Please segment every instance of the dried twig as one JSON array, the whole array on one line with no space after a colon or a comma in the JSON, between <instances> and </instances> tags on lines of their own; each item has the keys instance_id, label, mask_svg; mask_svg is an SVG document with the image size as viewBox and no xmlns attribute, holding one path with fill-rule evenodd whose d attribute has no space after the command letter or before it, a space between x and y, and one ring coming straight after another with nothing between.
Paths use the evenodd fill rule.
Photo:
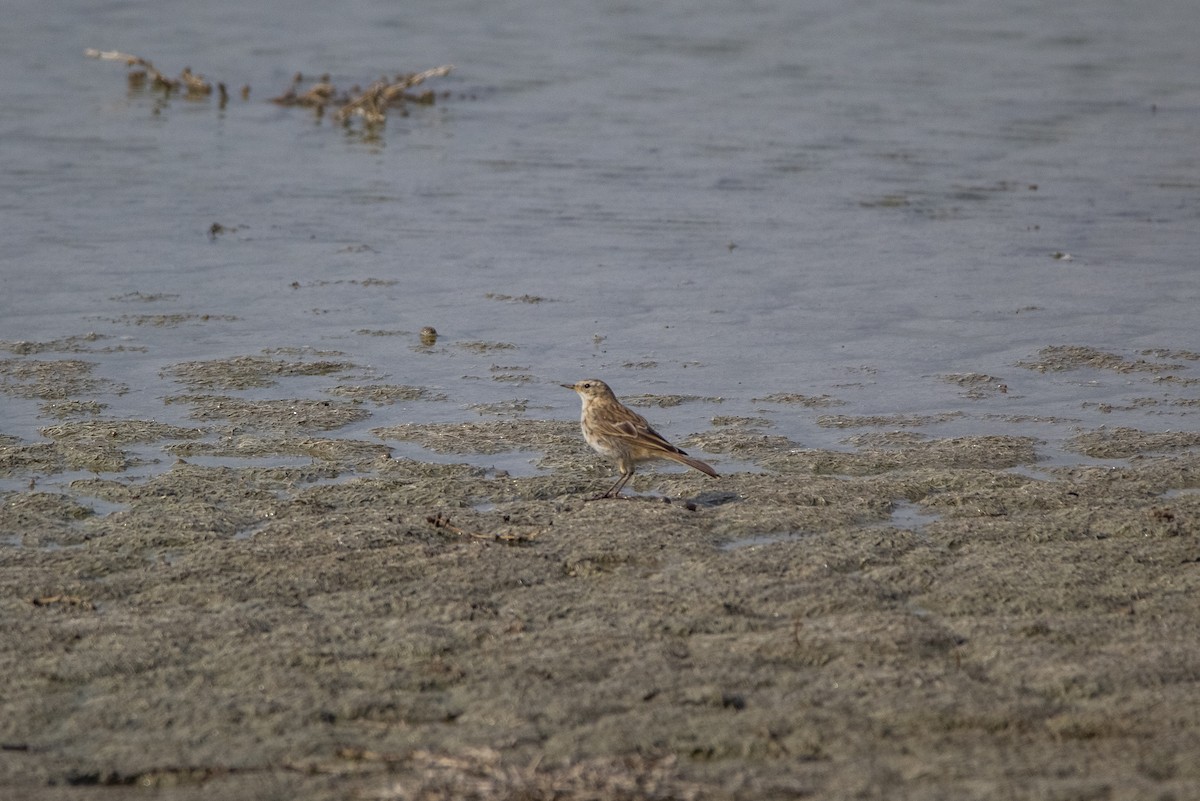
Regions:
<instances>
[{"instance_id":1,"label":"dried twig","mask_svg":"<svg viewBox=\"0 0 1200 801\"><path fill-rule=\"evenodd\" d=\"M50 595L30 598L28 602L35 606L47 606L56 604L60 604L68 606L75 606L89 610L94 610L95 606L93 602L82 597L70 595Z\"/></svg>"},{"instance_id":2,"label":"dried twig","mask_svg":"<svg viewBox=\"0 0 1200 801\"><path fill-rule=\"evenodd\" d=\"M180 79L189 95L207 95L212 93L212 84L206 80L202 76L192 73L190 67L185 67L181 75Z\"/></svg>"},{"instance_id":3,"label":"dried twig","mask_svg":"<svg viewBox=\"0 0 1200 801\"><path fill-rule=\"evenodd\" d=\"M281 95L271 99L271 102L281 105L292 106L322 107L334 100L336 89L331 82L328 74L322 75L318 82L303 93L299 93L298 89L303 80L303 74L296 73L289 88Z\"/></svg>"},{"instance_id":4,"label":"dried twig","mask_svg":"<svg viewBox=\"0 0 1200 801\"><path fill-rule=\"evenodd\" d=\"M510 544L516 544L530 542L536 537L536 533L532 534L511 533L511 532L489 534L465 529L453 524L449 518L439 512L437 515L427 516L426 521L436 528L445 530L456 535L484 540L488 540Z\"/></svg>"},{"instance_id":5,"label":"dried twig","mask_svg":"<svg viewBox=\"0 0 1200 801\"><path fill-rule=\"evenodd\" d=\"M103 60L124 62L129 67L139 66L143 68L146 75L150 76L155 86L172 91L179 88L180 81L168 78L162 73L148 60L138 56L115 51L102 51L88 47L84 52L86 57ZM139 73L131 73L131 79ZM189 75L191 70L186 70L186 71Z\"/></svg>"},{"instance_id":6,"label":"dried twig","mask_svg":"<svg viewBox=\"0 0 1200 801\"><path fill-rule=\"evenodd\" d=\"M140 57L116 51L101 51L93 48L89 48L84 51L86 57L103 60L118 61L122 61L128 66L140 65L141 66L152 67L149 62Z\"/></svg>"},{"instance_id":7,"label":"dried twig","mask_svg":"<svg viewBox=\"0 0 1200 801\"><path fill-rule=\"evenodd\" d=\"M527 764L513 764L498 751L486 747L462 750L456 753L440 753L423 750L414 751L404 763L389 763L390 769L404 773L406 767L411 773L373 797L383 801L404 801L433 798L610 799L697 799L700 795L700 787L685 780L680 776L674 755L656 759L639 756L588 759L572 764L543 766L539 758Z\"/></svg>"},{"instance_id":8,"label":"dried twig","mask_svg":"<svg viewBox=\"0 0 1200 801\"><path fill-rule=\"evenodd\" d=\"M448 75L453 69L453 65L445 65L418 73L396 77L395 81L380 80L370 85L366 90L346 103L337 113L337 119L345 120L352 116L361 116L368 124L379 123L385 120L387 107L394 102L406 99L422 102L430 102L429 97L406 97L405 92L430 78Z\"/></svg>"},{"instance_id":9,"label":"dried twig","mask_svg":"<svg viewBox=\"0 0 1200 801\"><path fill-rule=\"evenodd\" d=\"M367 125L376 125L385 121L389 107L409 102L430 103L434 102L434 92L426 91L416 95L407 92L431 78L447 75L454 69L452 65L445 65L416 73L398 75L391 79L383 78L361 91L357 86L348 91L339 93L327 74L305 91L299 91L303 76L297 72L288 90L271 101L280 105L312 107L322 114L327 105L340 105L335 118L344 122L355 116L361 117ZM170 92L184 90L189 97L196 98L212 95L213 84L186 66L178 79L168 78L147 59L136 55L114 50L104 51L88 47L84 52L86 57L102 60L120 62L131 68L141 68L129 73L130 83L139 86L149 78L155 87ZM220 105L223 109L228 101L228 91L223 83L217 83ZM247 99L250 87L245 86L241 89L242 99Z\"/></svg>"}]
</instances>

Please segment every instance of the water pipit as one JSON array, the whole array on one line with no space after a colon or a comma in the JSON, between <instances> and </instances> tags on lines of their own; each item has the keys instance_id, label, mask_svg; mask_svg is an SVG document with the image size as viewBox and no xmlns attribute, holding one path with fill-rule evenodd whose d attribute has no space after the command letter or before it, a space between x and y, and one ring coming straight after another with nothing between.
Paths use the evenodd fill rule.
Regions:
<instances>
[{"instance_id":1,"label":"water pipit","mask_svg":"<svg viewBox=\"0 0 1200 801\"><path fill-rule=\"evenodd\" d=\"M676 461L714 477L718 475L710 465L689 456L682 450L673 445L652 428L645 418L623 405L604 382L596 379L585 379L573 384L560 385L578 393L582 401L581 427L584 438L593 449L616 464L621 474L615 484L605 493L593 499L617 497L621 490L634 474L636 465L641 462L659 459Z\"/></svg>"}]
</instances>

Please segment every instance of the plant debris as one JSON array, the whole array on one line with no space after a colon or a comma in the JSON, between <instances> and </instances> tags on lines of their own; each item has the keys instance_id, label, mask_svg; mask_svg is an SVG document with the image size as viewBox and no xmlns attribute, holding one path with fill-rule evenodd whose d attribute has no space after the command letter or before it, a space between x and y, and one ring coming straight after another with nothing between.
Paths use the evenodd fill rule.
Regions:
<instances>
[{"instance_id":1,"label":"plant debris","mask_svg":"<svg viewBox=\"0 0 1200 801\"><path fill-rule=\"evenodd\" d=\"M390 111L406 114L407 103L433 105L437 96L433 90L412 91L431 78L446 76L454 69L453 65L444 65L418 72L397 74L376 80L363 89L356 85L347 90L339 90L333 83L329 74L325 73L305 89L303 73L296 73L290 86L281 94L270 100L277 105L313 108L320 117L328 106L337 106L333 119L346 125L355 118L361 119L365 128L373 130L385 122ZM214 83L185 66L177 78L169 77L144 57L119 51L88 48L83 53L88 58L123 63L129 68L128 81L132 88L149 88L166 96L178 94L194 100L207 98L214 93ZM225 109L230 98L225 83L218 81L215 85L220 109ZM242 101L249 100L250 88L247 83L239 90ZM222 232L215 225L211 237Z\"/></svg>"}]
</instances>

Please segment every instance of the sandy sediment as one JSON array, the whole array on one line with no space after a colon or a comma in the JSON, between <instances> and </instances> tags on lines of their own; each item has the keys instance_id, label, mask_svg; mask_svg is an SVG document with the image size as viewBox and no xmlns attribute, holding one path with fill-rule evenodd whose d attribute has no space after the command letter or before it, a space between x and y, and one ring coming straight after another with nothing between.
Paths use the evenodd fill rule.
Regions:
<instances>
[{"instance_id":1,"label":"sandy sediment","mask_svg":"<svg viewBox=\"0 0 1200 801\"><path fill-rule=\"evenodd\" d=\"M411 396L421 388L343 388L332 401L251 401L221 394L232 385L204 366L193 374L195 393L168 400L191 406L195 427L93 416L48 425L43 443L0 440L0 475L13 480L83 469L101 473L46 492L35 481L0 496L0 662L6 681L0 704L0 785L31 799L69 797L73 786L159 787L161 798L732 798L801 797L944 798L1185 798L1200 789L1200 462L1194 434L1163 435L1123 429L1081 433L1072 445L1084 454L1122 457L1122 465L1035 470L1035 441L1006 435L933 440L913 431L856 432L847 451L815 451L770 433L759 418L730 418L681 445L757 468L710 479L697 473L638 473L633 500L584 502L612 476L584 446L572 421L504 420L378 428L380 441L339 440L328 432L363 417L362 399ZM404 441L452 455L527 449L548 470L526 478L473 466L389 458L387 442ZM180 460L169 467L126 478L148 443ZM239 456L276 466L212 466L210 456ZM271 374L297 369L279 360L254 366ZM75 366L78 385L96 380ZM32 372L18 386L38 390Z\"/></svg>"}]
</instances>

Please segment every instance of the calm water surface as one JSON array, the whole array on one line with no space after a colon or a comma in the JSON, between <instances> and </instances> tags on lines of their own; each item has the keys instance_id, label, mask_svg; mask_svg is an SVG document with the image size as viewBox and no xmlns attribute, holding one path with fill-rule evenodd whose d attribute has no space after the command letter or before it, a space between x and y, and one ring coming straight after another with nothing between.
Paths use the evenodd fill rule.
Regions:
<instances>
[{"instance_id":1,"label":"calm water surface","mask_svg":"<svg viewBox=\"0 0 1200 801\"><path fill-rule=\"evenodd\" d=\"M623 394L666 393L723 397L649 413L672 438L707 429L714 414L767 417L779 433L812 447L838 447L848 431L817 425L820 415L961 415L915 429L933 436L1015 432L1043 438L1046 458L1083 460L1057 449L1076 430L1116 424L1152 430L1195 428L1200 363L1181 352L1200 352L1200 47L1200 4L1178 1L783 2L343 3L18 3L0 31L1 156L0 341L46 341L95 332L94 352L11 358L85 358L128 392L101 394L106 416L186 422L187 407L162 400L188 390L161 371L181 361L231 358L283 347L301 356L336 351L359 368L347 376L285 380L253 397L319 397L334 383L379 382L435 387L448 401L387 406L338 436L370 438L369 429L401 422L477 420L472 404L527 400L529 417L574 418L577 400L555 384L598 375ZM449 96L391 119L377 137L268 102L298 71L346 85L446 63L457 70L429 85ZM136 52L172 76L185 66L230 86L228 108L129 89L123 65L84 59L85 47ZM1087 369L1045 374L1017 365L1058 344L1180 364L1174 376ZM47 421L36 401L0 394L1 432L34 441ZM832 396L846 405L817 410L759 400L776 392ZM992 375L1009 390L972 397L944 375ZM442 333L436 349L415 348L424 325Z\"/></svg>"}]
</instances>

